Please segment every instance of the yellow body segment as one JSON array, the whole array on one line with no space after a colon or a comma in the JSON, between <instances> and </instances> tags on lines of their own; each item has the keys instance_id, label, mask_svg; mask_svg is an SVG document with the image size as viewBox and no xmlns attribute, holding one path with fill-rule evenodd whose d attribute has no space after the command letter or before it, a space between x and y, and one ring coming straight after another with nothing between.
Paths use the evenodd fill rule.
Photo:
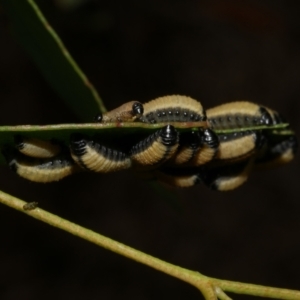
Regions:
<instances>
[{"instance_id":1,"label":"yellow body segment","mask_svg":"<svg viewBox=\"0 0 300 300\"><path fill-rule=\"evenodd\" d=\"M71 152L71 155L75 162L87 169L96 172L105 173L114 172L127 169L131 167L131 162L130 158L126 158L123 160L115 160L111 158L107 157L100 152L95 149L96 148L91 147L87 144L85 149L85 153L83 154L84 155L78 156Z\"/></svg>"},{"instance_id":2,"label":"yellow body segment","mask_svg":"<svg viewBox=\"0 0 300 300\"><path fill-rule=\"evenodd\" d=\"M155 174L157 180L163 183L173 187L186 188L191 187L199 183L199 179L197 175L196 174L190 175L172 175L164 173L160 171L156 171Z\"/></svg>"},{"instance_id":3,"label":"yellow body segment","mask_svg":"<svg viewBox=\"0 0 300 300\"><path fill-rule=\"evenodd\" d=\"M167 160L174 155L178 147L178 143L172 146L168 146L164 144L161 137L157 137L159 138L156 140L145 149L142 151L132 155L131 158L133 162L134 163L139 166L153 166L157 164L161 163Z\"/></svg>"},{"instance_id":4,"label":"yellow body segment","mask_svg":"<svg viewBox=\"0 0 300 300\"><path fill-rule=\"evenodd\" d=\"M64 165L53 167L50 166L46 167L41 167L41 162L33 162L16 159L14 161L14 168L16 169L16 173L20 176L26 179L31 181L43 183L47 183L60 180L66 177L79 171L78 165L72 164Z\"/></svg>"},{"instance_id":5,"label":"yellow body segment","mask_svg":"<svg viewBox=\"0 0 300 300\"><path fill-rule=\"evenodd\" d=\"M256 135L254 132L253 134L241 137L237 139L226 141L224 141L220 142L219 148L218 150L215 158L219 160L238 160L242 158L244 158L250 155L255 151L256 147Z\"/></svg>"},{"instance_id":6,"label":"yellow body segment","mask_svg":"<svg viewBox=\"0 0 300 300\"><path fill-rule=\"evenodd\" d=\"M49 141L42 140L34 138L32 138L18 137L17 140L16 147L20 153L24 154L24 155L36 158L51 158L56 156L60 153L61 149L61 147L60 146Z\"/></svg>"}]
</instances>

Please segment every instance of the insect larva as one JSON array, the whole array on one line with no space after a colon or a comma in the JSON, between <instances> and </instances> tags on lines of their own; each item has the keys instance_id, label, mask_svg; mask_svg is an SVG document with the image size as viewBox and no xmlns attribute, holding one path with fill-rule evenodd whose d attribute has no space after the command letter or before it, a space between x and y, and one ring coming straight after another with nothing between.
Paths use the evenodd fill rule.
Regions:
<instances>
[{"instance_id":1,"label":"insect larva","mask_svg":"<svg viewBox=\"0 0 300 300\"><path fill-rule=\"evenodd\" d=\"M256 150L260 148L263 138L259 132L253 131L242 131L238 132L223 134L218 135L220 143L215 158L217 160L230 161L235 161L243 159L253 154Z\"/></svg>"},{"instance_id":2,"label":"insect larva","mask_svg":"<svg viewBox=\"0 0 300 300\"><path fill-rule=\"evenodd\" d=\"M35 182L46 183L50 182L57 181L78 171L78 168L70 158L60 157L53 158L49 159L39 159L27 157L23 155L16 153L12 152L8 154L3 153L7 160L10 168L14 171L20 176L24 178Z\"/></svg>"},{"instance_id":3,"label":"insect larva","mask_svg":"<svg viewBox=\"0 0 300 300\"><path fill-rule=\"evenodd\" d=\"M175 187L184 188L191 187L201 182L199 178L198 174L185 174L181 175L177 174L171 174L165 173L161 171L155 171L154 173L157 180L161 182L170 186Z\"/></svg>"},{"instance_id":4,"label":"insect larva","mask_svg":"<svg viewBox=\"0 0 300 300\"><path fill-rule=\"evenodd\" d=\"M131 157L132 161L136 166L143 167L150 166L154 166L163 162L169 159L176 151L178 147L179 143L179 138L177 130L171 125L167 125L149 136L145 139L140 142L136 145L132 147L131 152Z\"/></svg>"},{"instance_id":5,"label":"insect larva","mask_svg":"<svg viewBox=\"0 0 300 300\"><path fill-rule=\"evenodd\" d=\"M180 95L172 95L158 98L144 104L144 114L136 120L146 123L171 122L191 122L206 121L206 114L200 102L189 97Z\"/></svg>"},{"instance_id":6,"label":"insect larva","mask_svg":"<svg viewBox=\"0 0 300 300\"><path fill-rule=\"evenodd\" d=\"M38 207L38 202L29 202L23 205L23 210L28 211L33 210Z\"/></svg>"},{"instance_id":7,"label":"insect larva","mask_svg":"<svg viewBox=\"0 0 300 300\"><path fill-rule=\"evenodd\" d=\"M54 143L50 141L47 141L34 138L28 138L18 135L16 135L14 139L15 141L15 146L18 151L23 154L27 156L38 158L50 158L55 156L59 154L61 150L61 147L57 144Z\"/></svg>"},{"instance_id":8,"label":"insect larva","mask_svg":"<svg viewBox=\"0 0 300 300\"><path fill-rule=\"evenodd\" d=\"M87 139L81 135L73 135L71 138L70 149L71 147L71 155L75 162L82 167L86 169L91 171L104 173L113 172L130 168L131 166L131 161L129 157L124 153L116 150L111 149L100 144L96 141Z\"/></svg>"},{"instance_id":9,"label":"insect larva","mask_svg":"<svg viewBox=\"0 0 300 300\"><path fill-rule=\"evenodd\" d=\"M229 129L251 127L255 126L268 125L272 125L273 123L272 117L266 108L250 102L244 101L237 102L232 102L217 106L206 111L209 125L210 128L215 130L220 129Z\"/></svg>"},{"instance_id":10,"label":"insect larva","mask_svg":"<svg viewBox=\"0 0 300 300\"><path fill-rule=\"evenodd\" d=\"M199 130L186 133L182 134L180 138L180 142L181 146L176 153L170 160L170 164L181 165L186 164L195 166L199 166L204 164L212 160L216 154L218 149L219 144L219 140L217 135L213 131L209 129L199 129Z\"/></svg>"},{"instance_id":11,"label":"insect larva","mask_svg":"<svg viewBox=\"0 0 300 300\"><path fill-rule=\"evenodd\" d=\"M252 160L225 166L209 169L205 169L201 172L200 172L199 176L202 182L210 188L214 190L221 191L229 191L235 189L240 186L247 181L253 162Z\"/></svg>"},{"instance_id":12,"label":"insect larva","mask_svg":"<svg viewBox=\"0 0 300 300\"><path fill-rule=\"evenodd\" d=\"M144 111L143 106L140 102L134 101L133 101L125 103L117 108L103 114L99 114L95 117L95 121L100 122L108 123L109 122L132 122L137 118L141 117Z\"/></svg>"},{"instance_id":13,"label":"insect larva","mask_svg":"<svg viewBox=\"0 0 300 300\"><path fill-rule=\"evenodd\" d=\"M201 145L202 141L201 136L199 130L193 130L193 131L185 133L180 134L180 145L177 151L174 155L169 161L170 164L181 165L186 163L190 161L195 155L198 151Z\"/></svg>"},{"instance_id":14,"label":"insect larva","mask_svg":"<svg viewBox=\"0 0 300 300\"><path fill-rule=\"evenodd\" d=\"M260 152L260 154L255 162L257 165L265 167L274 166L284 164L289 162L294 159L298 146L298 142L295 135L273 135L271 136L267 136L267 145Z\"/></svg>"},{"instance_id":15,"label":"insect larva","mask_svg":"<svg viewBox=\"0 0 300 300\"><path fill-rule=\"evenodd\" d=\"M219 145L219 139L217 135L210 129L205 129L203 130L202 139L202 145L201 147L195 155L191 162L194 166L198 166L203 165L211 161L211 160L215 158L216 154L218 153Z\"/></svg>"}]
</instances>

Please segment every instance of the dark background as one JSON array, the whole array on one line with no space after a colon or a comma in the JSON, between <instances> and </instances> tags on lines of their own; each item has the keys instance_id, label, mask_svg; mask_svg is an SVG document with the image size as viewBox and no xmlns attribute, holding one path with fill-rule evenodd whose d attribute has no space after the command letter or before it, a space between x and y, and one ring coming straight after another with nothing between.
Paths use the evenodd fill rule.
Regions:
<instances>
[{"instance_id":1,"label":"dark background","mask_svg":"<svg viewBox=\"0 0 300 300\"><path fill-rule=\"evenodd\" d=\"M299 132L300 90L300 5L290 1L175 1L92 1L73 9L65 9L56 2L41 7L79 64L99 91L108 108L113 108L122 103L134 99L144 102L159 96L178 93L197 98L206 108L229 101L246 99L271 107L286 116L295 130ZM299 156L293 163L273 170L253 173L248 183L233 192L223 193L214 192L201 185L186 190L175 190L178 200L171 203L161 198L150 185L128 173L103 175L93 174L80 174L52 184L38 184L22 180L4 166L0 169L0 185L2 190L28 201L38 201L40 207L164 260L218 278L296 289L300 289L300 207ZM196 289L184 283L37 221L5 206L0 206L0 296L1 300L20 299L167 299L201 299ZM46 83L30 58L14 38L4 11L0 8L0 125L6 125L80 122ZM246 296L233 295L236 300Z\"/></svg>"}]
</instances>

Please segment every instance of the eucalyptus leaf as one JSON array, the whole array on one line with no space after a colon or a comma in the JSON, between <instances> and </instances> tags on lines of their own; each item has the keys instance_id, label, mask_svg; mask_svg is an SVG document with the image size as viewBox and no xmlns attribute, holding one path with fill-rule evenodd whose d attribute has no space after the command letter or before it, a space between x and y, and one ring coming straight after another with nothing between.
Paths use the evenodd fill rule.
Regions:
<instances>
[{"instance_id":1,"label":"eucalyptus leaf","mask_svg":"<svg viewBox=\"0 0 300 300\"><path fill-rule=\"evenodd\" d=\"M13 29L16 33L18 38L29 53L50 85L56 90L61 97L83 121L87 121L99 111L105 112L106 110L96 90L74 60L57 34L48 22L38 7L33 0L0 0L11 21Z\"/></svg>"}]
</instances>

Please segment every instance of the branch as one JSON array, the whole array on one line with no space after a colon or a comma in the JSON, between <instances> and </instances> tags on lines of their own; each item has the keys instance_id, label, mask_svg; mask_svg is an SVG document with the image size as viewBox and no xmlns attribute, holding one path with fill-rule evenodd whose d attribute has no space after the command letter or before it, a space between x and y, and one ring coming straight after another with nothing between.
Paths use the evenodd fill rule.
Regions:
<instances>
[{"instance_id":1,"label":"branch","mask_svg":"<svg viewBox=\"0 0 300 300\"><path fill-rule=\"evenodd\" d=\"M4 192L0 191L0 202L24 213L32 217L84 239L97 245L119 254L172 276L188 283L194 286L201 291L206 300L215 300L218 298L222 300L231 300L223 291L265 297L280 299L300 300L300 291L290 290L263 286L251 284L222 280L208 277L197 272L180 267L161 260L104 236L66 220L32 205L28 205L28 203Z\"/></svg>"}]
</instances>

